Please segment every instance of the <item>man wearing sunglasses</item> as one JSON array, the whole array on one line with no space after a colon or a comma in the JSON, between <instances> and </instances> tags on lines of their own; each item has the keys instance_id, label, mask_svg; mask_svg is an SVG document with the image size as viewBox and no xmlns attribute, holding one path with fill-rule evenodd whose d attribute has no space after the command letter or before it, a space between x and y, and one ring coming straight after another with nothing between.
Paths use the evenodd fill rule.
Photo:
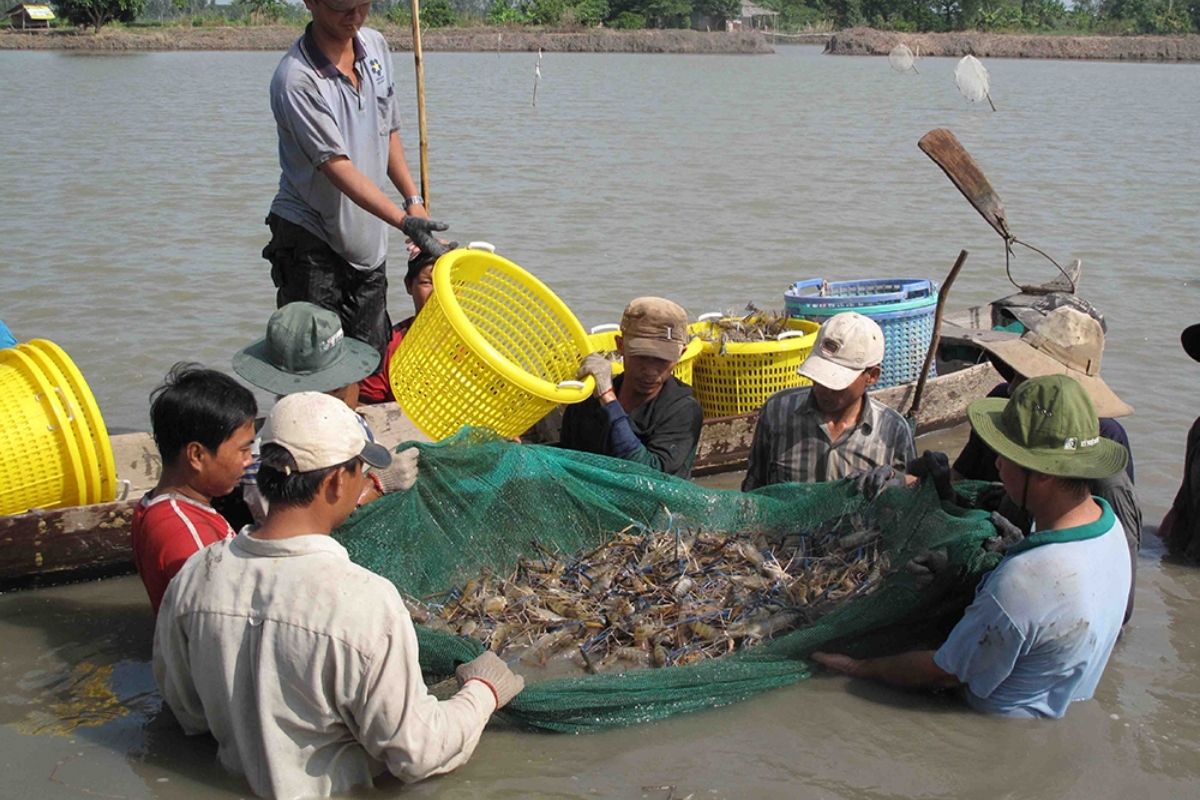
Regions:
<instances>
[{"instance_id":1,"label":"man wearing sunglasses","mask_svg":"<svg viewBox=\"0 0 1200 800\"><path fill-rule=\"evenodd\" d=\"M399 135L400 117L390 54L382 34L362 26L371 4L360 0L304 0L313 17L304 33L283 57L271 81L270 98L278 133L281 179L267 221L273 237L262 254L271 264L278 308L293 301L307 301L339 313L347 336L366 342L381 354L387 343L391 327L386 308L387 283L386 266L389 226L400 229L422 251L439 257L447 249L431 234L448 226L430 220L408 168ZM389 181L404 199L402 209L384 192Z\"/></svg>"}]
</instances>

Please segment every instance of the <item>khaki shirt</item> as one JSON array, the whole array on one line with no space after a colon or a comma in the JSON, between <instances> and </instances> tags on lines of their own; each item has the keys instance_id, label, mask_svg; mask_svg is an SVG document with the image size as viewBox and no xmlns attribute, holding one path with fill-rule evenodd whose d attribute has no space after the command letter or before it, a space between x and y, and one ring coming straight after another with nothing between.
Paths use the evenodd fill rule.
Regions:
<instances>
[{"instance_id":1,"label":"khaki shirt","mask_svg":"<svg viewBox=\"0 0 1200 800\"><path fill-rule=\"evenodd\" d=\"M188 734L211 732L219 744L219 759L228 770L245 775L254 791L261 796L283 798L325 796L372 782L385 769L408 782L457 768L471 756L496 702L487 686L474 680L444 703L429 695L421 678L415 629L396 589L386 580L350 562L346 549L327 535L309 535L274 541L254 539L245 528L236 538L212 545L191 557L168 587L156 624L153 662L155 679L168 705Z\"/></svg>"}]
</instances>

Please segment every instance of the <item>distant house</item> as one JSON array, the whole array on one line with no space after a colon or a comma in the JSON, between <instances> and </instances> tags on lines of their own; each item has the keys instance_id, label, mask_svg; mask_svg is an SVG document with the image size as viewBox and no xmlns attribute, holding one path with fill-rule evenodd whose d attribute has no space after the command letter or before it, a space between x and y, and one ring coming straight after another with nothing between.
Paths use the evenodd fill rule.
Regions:
<instances>
[{"instance_id":1,"label":"distant house","mask_svg":"<svg viewBox=\"0 0 1200 800\"><path fill-rule=\"evenodd\" d=\"M741 7L738 20L729 22L736 22L736 26L729 29L758 29L763 30L776 28L776 18L779 13L758 5L750 0L742 0Z\"/></svg>"},{"instance_id":2,"label":"distant house","mask_svg":"<svg viewBox=\"0 0 1200 800\"><path fill-rule=\"evenodd\" d=\"M5 13L14 29L48 29L50 21L55 19L55 15L48 5L40 4L24 3L13 7Z\"/></svg>"}]
</instances>

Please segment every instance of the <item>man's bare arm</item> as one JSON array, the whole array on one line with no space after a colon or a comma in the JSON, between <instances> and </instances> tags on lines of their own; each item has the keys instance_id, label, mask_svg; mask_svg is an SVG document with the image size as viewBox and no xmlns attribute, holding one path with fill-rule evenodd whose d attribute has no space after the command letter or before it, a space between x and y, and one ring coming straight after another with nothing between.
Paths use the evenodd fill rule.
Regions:
<instances>
[{"instance_id":1,"label":"man's bare arm","mask_svg":"<svg viewBox=\"0 0 1200 800\"><path fill-rule=\"evenodd\" d=\"M844 655L816 652L810 658L829 669L855 677L869 679L906 689L937 689L952 688L962 684L956 676L943 670L934 663L934 650L923 650L870 659L856 659Z\"/></svg>"},{"instance_id":2,"label":"man's bare arm","mask_svg":"<svg viewBox=\"0 0 1200 800\"><path fill-rule=\"evenodd\" d=\"M390 225L399 228L407 214L399 207L346 157L337 155L318 167L333 184L356 204Z\"/></svg>"}]
</instances>

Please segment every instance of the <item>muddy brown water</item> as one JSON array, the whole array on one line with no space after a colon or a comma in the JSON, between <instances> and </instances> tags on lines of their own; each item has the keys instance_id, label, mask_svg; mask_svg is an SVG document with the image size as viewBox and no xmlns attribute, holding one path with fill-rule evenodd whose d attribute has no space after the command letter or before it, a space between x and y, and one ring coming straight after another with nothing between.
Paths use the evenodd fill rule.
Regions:
<instances>
[{"instance_id":1,"label":"muddy brown water","mask_svg":"<svg viewBox=\"0 0 1200 800\"><path fill-rule=\"evenodd\" d=\"M1200 369L1178 347L1178 331L1197 319L1200 183L1200 67L989 60L998 113L968 105L954 90L951 60L925 59L918 75L894 75L883 59L821 57L814 48L785 48L771 57L547 56L535 109L530 104L533 55L427 54L433 208L461 240L484 239L549 283L588 325L616 321L625 300L637 294L670 295L692 311L780 306L782 289L800 278L942 277L962 246L972 251L951 304L982 302L1006 293L1000 244L914 144L929 127L950 126L974 153L1003 197L1017 234L1063 257L1085 260L1083 292L1106 312L1111 330L1104 375L1138 411L1128 422L1147 523L1157 523L1175 492ZM6 187L0 225L0 315L22 339L42 335L63 345L87 375L111 427L145 429L147 393L175 359L190 358L226 368L233 350L258 336L274 303L265 268L263 217L277 178L265 86L277 57L268 53L189 53L92 56L54 53L0 53L0 98L0 184ZM1200 571L1167 562L1150 529L1140 559L1135 614L1093 699L1054 723L992 720L966 711L950 698L908 694L825 676L736 705L645 726L584 736L554 736L490 729L466 768L402 791L415 797L837 797L1173 798L1194 796L1200 772ZM0 595L0 798L218 798L247 796L246 786L217 768L211 741L184 738L161 710L148 666L151 620L139 580L123 578ZM1038 259L1021 252L1015 268L1025 281L1048 277ZM410 64L400 59L401 96L412 96ZM402 314L408 300L396 280L390 301ZM930 445L956 448L961 430ZM378 796L398 796L401 786L386 782Z\"/></svg>"}]
</instances>

